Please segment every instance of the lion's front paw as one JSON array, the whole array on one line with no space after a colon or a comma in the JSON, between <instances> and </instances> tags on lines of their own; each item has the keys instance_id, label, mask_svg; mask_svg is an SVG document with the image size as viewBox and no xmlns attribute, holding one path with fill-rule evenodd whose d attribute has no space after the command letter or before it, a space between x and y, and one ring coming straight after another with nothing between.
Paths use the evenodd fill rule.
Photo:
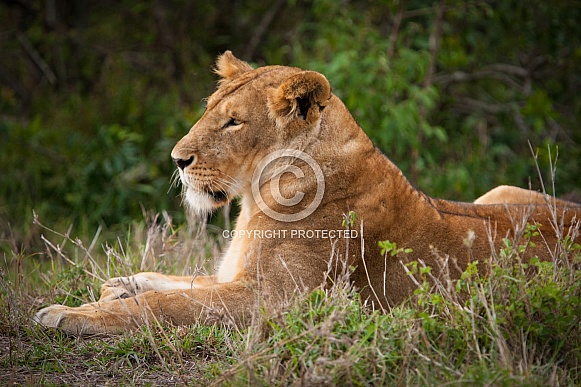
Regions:
<instances>
[{"instance_id":1,"label":"lion's front paw","mask_svg":"<svg viewBox=\"0 0 581 387\"><path fill-rule=\"evenodd\" d=\"M52 305L42 309L38 311L34 318L35 322L44 326L54 328L60 328L61 324L64 322L66 311L71 308L61 305Z\"/></svg>"},{"instance_id":2,"label":"lion's front paw","mask_svg":"<svg viewBox=\"0 0 581 387\"><path fill-rule=\"evenodd\" d=\"M137 287L133 280L132 282L132 277L118 277L107 280L101 287L101 296L99 300L101 302L105 302L117 299L123 299L135 296L137 293Z\"/></svg>"},{"instance_id":3,"label":"lion's front paw","mask_svg":"<svg viewBox=\"0 0 581 387\"><path fill-rule=\"evenodd\" d=\"M95 324L91 320L95 319L95 314L98 314L98 310L87 304L77 308L60 305L51 305L40 310L35 316L34 321L44 326L54 328L58 328L73 334L79 334L96 333Z\"/></svg>"},{"instance_id":4,"label":"lion's front paw","mask_svg":"<svg viewBox=\"0 0 581 387\"><path fill-rule=\"evenodd\" d=\"M57 328L69 333L77 335L104 333L114 333L119 331L121 327L115 319L107 313L103 313L102 309L98 307L98 304L86 304L79 307L71 307L60 305L52 305L44 308L39 311L34 318L34 321L46 327Z\"/></svg>"}]
</instances>

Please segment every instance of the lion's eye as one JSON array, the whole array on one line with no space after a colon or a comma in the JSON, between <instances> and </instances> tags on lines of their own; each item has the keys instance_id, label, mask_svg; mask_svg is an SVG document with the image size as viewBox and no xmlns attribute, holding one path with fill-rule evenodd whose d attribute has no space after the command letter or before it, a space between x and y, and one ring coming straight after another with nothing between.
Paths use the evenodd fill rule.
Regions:
<instances>
[{"instance_id":1,"label":"lion's eye","mask_svg":"<svg viewBox=\"0 0 581 387\"><path fill-rule=\"evenodd\" d=\"M223 127L223 128L227 128L229 127L241 125L243 122L234 118L231 118Z\"/></svg>"}]
</instances>

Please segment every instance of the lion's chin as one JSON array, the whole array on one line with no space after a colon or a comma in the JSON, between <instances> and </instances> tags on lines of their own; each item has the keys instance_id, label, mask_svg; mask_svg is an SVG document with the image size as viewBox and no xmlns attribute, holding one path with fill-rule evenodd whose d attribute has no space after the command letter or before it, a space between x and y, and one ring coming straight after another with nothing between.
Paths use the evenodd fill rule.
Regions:
<instances>
[{"instance_id":1,"label":"lion's chin","mask_svg":"<svg viewBox=\"0 0 581 387\"><path fill-rule=\"evenodd\" d=\"M221 207L227 204L229 200L227 193L223 191L209 192L204 192L188 189L185 195L185 202L189 208L196 212L201 213L210 213L216 209Z\"/></svg>"}]
</instances>

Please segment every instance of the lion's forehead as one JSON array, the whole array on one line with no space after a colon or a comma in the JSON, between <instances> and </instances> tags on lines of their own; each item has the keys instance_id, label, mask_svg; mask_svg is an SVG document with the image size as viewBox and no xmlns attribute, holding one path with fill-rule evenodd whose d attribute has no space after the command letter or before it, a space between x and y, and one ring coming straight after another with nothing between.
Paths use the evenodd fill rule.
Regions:
<instances>
[{"instance_id":1,"label":"lion's forehead","mask_svg":"<svg viewBox=\"0 0 581 387\"><path fill-rule=\"evenodd\" d=\"M211 110L221 101L228 96L248 85L254 85L256 89L263 90L269 87L274 87L281 83L291 75L301 71L299 68L280 66L266 66L250 71L244 73L233 79L223 83L216 90L207 100L207 110Z\"/></svg>"}]
</instances>

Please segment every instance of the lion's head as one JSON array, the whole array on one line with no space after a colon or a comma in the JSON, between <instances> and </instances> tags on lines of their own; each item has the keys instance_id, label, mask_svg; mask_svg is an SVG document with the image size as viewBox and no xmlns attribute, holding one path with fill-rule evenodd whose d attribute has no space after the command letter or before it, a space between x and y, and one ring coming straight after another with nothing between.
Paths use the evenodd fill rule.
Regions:
<instances>
[{"instance_id":1,"label":"lion's head","mask_svg":"<svg viewBox=\"0 0 581 387\"><path fill-rule=\"evenodd\" d=\"M221 77L217 90L208 98L206 110L202 117L176 145L171 154L178 168L185 195L185 202L193 209L200 212L208 212L226 204L236 197L250 191L251 178L258 163L270 152L287 148L302 149L310 139L315 137L321 121L321 113L326 103L332 96L327 79L319 73L281 66L270 66L254 69L228 51L217 60L216 73Z\"/></svg>"}]
</instances>

